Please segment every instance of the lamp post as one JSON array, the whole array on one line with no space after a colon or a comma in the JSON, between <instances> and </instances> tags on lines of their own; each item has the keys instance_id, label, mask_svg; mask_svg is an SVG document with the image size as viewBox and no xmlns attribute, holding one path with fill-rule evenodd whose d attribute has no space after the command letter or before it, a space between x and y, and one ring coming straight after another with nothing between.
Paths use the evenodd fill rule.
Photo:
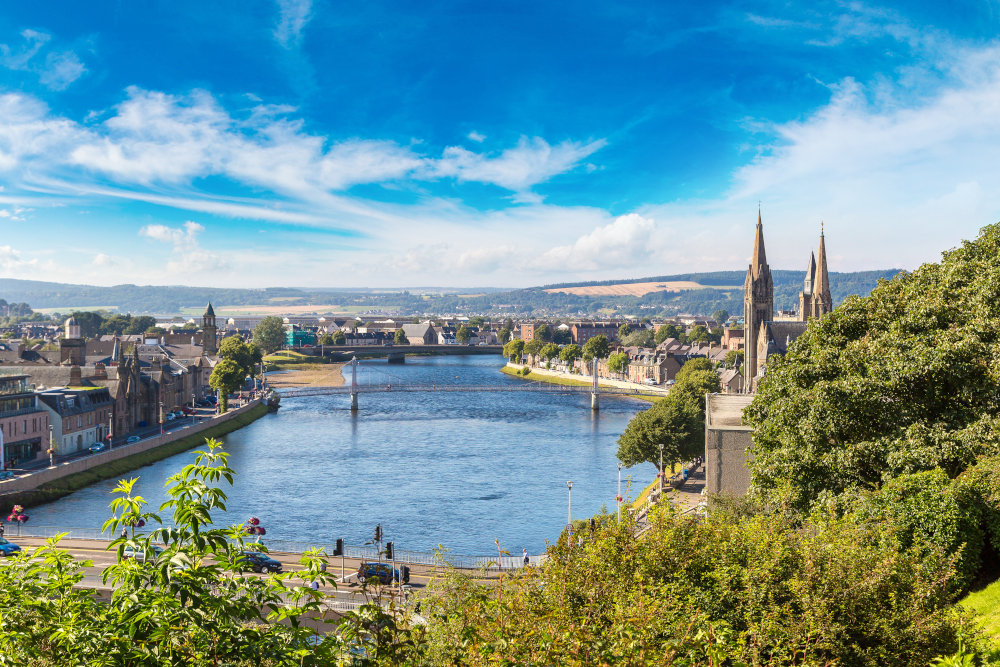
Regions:
<instances>
[{"instance_id":1,"label":"lamp post","mask_svg":"<svg viewBox=\"0 0 1000 667\"><path fill-rule=\"evenodd\" d=\"M109 409L108 447L109 451L110 451L113 445L113 410Z\"/></svg>"},{"instance_id":2,"label":"lamp post","mask_svg":"<svg viewBox=\"0 0 1000 667\"><path fill-rule=\"evenodd\" d=\"M53 430L53 426L50 422L49 427L49 448L48 452L50 461L50 466L54 466L54 451Z\"/></svg>"},{"instance_id":3,"label":"lamp post","mask_svg":"<svg viewBox=\"0 0 1000 667\"><path fill-rule=\"evenodd\" d=\"M621 517L621 505L622 501L621 490L621 472L623 465L620 461L617 465L618 471L618 490L616 498L617 504L617 517L618 523L620 523Z\"/></svg>"},{"instance_id":4,"label":"lamp post","mask_svg":"<svg viewBox=\"0 0 1000 667\"><path fill-rule=\"evenodd\" d=\"M566 483L568 490L568 526L571 535L572 518L571 509L571 493L573 482L568 480Z\"/></svg>"},{"instance_id":5,"label":"lamp post","mask_svg":"<svg viewBox=\"0 0 1000 667\"><path fill-rule=\"evenodd\" d=\"M664 444L660 442L659 447L660 454L659 469L659 473L660 481L659 488L661 495L663 491L663 479L664 475L663 462L663 454Z\"/></svg>"},{"instance_id":6,"label":"lamp post","mask_svg":"<svg viewBox=\"0 0 1000 667\"><path fill-rule=\"evenodd\" d=\"M163 411L163 404L161 399L158 404L159 409L158 414L158 420L160 427L160 433L162 436L164 432Z\"/></svg>"}]
</instances>

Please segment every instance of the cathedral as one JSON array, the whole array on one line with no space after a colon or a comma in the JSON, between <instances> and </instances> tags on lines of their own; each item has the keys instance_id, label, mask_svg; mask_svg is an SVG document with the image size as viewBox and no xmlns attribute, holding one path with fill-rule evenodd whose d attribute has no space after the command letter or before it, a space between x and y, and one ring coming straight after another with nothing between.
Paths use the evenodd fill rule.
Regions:
<instances>
[{"instance_id":1,"label":"cathedral","mask_svg":"<svg viewBox=\"0 0 1000 667\"><path fill-rule=\"evenodd\" d=\"M832 311L832 299L830 291L824 235L822 226L817 254L811 254L802 290L799 296L799 308L796 318L775 318L773 281L766 258L761 217L759 211L752 258L746 276L744 290L744 316L745 348L743 389L748 393L754 393L759 378L764 374L767 357L773 354L785 354L790 343L803 333L810 318L817 318Z\"/></svg>"}]
</instances>

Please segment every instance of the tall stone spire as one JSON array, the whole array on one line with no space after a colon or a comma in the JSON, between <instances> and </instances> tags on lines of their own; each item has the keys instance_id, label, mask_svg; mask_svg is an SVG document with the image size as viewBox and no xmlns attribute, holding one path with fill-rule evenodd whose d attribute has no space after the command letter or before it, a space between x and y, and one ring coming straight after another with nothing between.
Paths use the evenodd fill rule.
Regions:
<instances>
[{"instance_id":1,"label":"tall stone spire","mask_svg":"<svg viewBox=\"0 0 1000 667\"><path fill-rule=\"evenodd\" d=\"M760 330L763 323L774 319L773 292L773 281L766 258L760 209L758 215L752 259L747 272L744 289L744 333L745 349L744 372L744 391L752 393L754 385L753 381L758 372L758 356L757 352Z\"/></svg>"},{"instance_id":2,"label":"tall stone spire","mask_svg":"<svg viewBox=\"0 0 1000 667\"><path fill-rule=\"evenodd\" d=\"M821 234L819 242L818 257L813 284L812 299L812 316L817 317L832 311L832 299L830 290L825 243L825 236L822 222L821 224Z\"/></svg>"},{"instance_id":3,"label":"tall stone spire","mask_svg":"<svg viewBox=\"0 0 1000 667\"><path fill-rule=\"evenodd\" d=\"M803 285L803 289L800 293L799 312L799 321L807 321L811 314L812 302L812 296L814 288L816 276L816 266L815 253L811 252Z\"/></svg>"}]
</instances>

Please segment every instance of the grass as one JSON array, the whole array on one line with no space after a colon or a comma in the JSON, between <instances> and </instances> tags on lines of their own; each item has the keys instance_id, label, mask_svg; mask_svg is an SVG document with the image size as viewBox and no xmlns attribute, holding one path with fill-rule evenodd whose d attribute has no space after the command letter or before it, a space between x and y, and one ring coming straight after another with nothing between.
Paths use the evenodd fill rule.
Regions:
<instances>
[{"instance_id":1,"label":"grass","mask_svg":"<svg viewBox=\"0 0 1000 667\"><path fill-rule=\"evenodd\" d=\"M311 356L289 350L283 350L264 357L264 361L267 365L268 370L293 370L315 369L327 364L323 357Z\"/></svg>"},{"instance_id":2,"label":"grass","mask_svg":"<svg viewBox=\"0 0 1000 667\"><path fill-rule=\"evenodd\" d=\"M588 387L592 386L592 381L546 375L533 372L526 376L522 375L518 370L513 368L508 365L501 368L501 372L507 375L531 381L539 381L557 385L578 386L584 386ZM663 396L647 396L637 395L629 397L635 398L649 402L655 402L661 399ZM607 388L614 388L613 386L605 384L599 382L597 386Z\"/></svg>"},{"instance_id":3,"label":"grass","mask_svg":"<svg viewBox=\"0 0 1000 667\"><path fill-rule=\"evenodd\" d=\"M34 505L52 501L100 481L122 476L132 471L168 457L202 445L209 438L217 438L243 427L268 413L267 405L261 405L244 414L221 424L154 449L129 456L45 484L34 490L13 494L5 498L0 507L6 513L13 504Z\"/></svg>"},{"instance_id":4,"label":"grass","mask_svg":"<svg viewBox=\"0 0 1000 667\"><path fill-rule=\"evenodd\" d=\"M974 611L976 615L976 621L990 640L996 646L1000 646L1000 581L996 581L985 588L971 593L958 603L966 609Z\"/></svg>"}]
</instances>

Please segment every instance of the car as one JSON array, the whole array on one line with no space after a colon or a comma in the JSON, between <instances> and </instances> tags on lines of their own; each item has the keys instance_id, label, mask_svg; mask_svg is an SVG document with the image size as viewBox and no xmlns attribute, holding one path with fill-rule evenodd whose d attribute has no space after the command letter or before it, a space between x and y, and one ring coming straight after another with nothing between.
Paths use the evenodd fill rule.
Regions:
<instances>
[{"instance_id":1,"label":"car","mask_svg":"<svg viewBox=\"0 0 1000 667\"><path fill-rule=\"evenodd\" d=\"M165 549L156 545L149 545L147 550L138 545L126 545L123 549L121 558L124 560L132 560L139 562L154 561Z\"/></svg>"},{"instance_id":2,"label":"car","mask_svg":"<svg viewBox=\"0 0 1000 667\"><path fill-rule=\"evenodd\" d=\"M95 442L89 447L89 451L93 453L98 453L105 450L105 445L99 442Z\"/></svg>"},{"instance_id":3,"label":"car","mask_svg":"<svg viewBox=\"0 0 1000 667\"><path fill-rule=\"evenodd\" d=\"M654 378L645 378L643 381L644 384L652 386L658 384Z\"/></svg>"},{"instance_id":4,"label":"car","mask_svg":"<svg viewBox=\"0 0 1000 667\"><path fill-rule=\"evenodd\" d=\"M13 479L15 476L13 472L5 470L0 471L0 480Z\"/></svg>"},{"instance_id":5,"label":"car","mask_svg":"<svg viewBox=\"0 0 1000 667\"><path fill-rule=\"evenodd\" d=\"M175 419L175 416L173 412L170 412L166 414L166 421L170 421Z\"/></svg>"},{"instance_id":6,"label":"car","mask_svg":"<svg viewBox=\"0 0 1000 667\"><path fill-rule=\"evenodd\" d=\"M188 415L195 414L196 410L194 408L185 406L182 410L183 414Z\"/></svg>"},{"instance_id":7,"label":"car","mask_svg":"<svg viewBox=\"0 0 1000 667\"><path fill-rule=\"evenodd\" d=\"M133 435L128 437L126 441L128 444L132 444L137 443L140 441L140 437L136 435Z\"/></svg>"},{"instance_id":8,"label":"car","mask_svg":"<svg viewBox=\"0 0 1000 667\"><path fill-rule=\"evenodd\" d=\"M389 563L371 562L362 562L357 572L357 580L362 584L369 580L386 585L399 581L402 576L402 583L408 583L410 574L409 567L404 565L399 568L393 568Z\"/></svg>"},{"instance_id":9,"label":"car","mask_svg":"<svg viewBox=\"0 0 1000 667\"><path fill-rule=\"evenodd\" d=\"M0 554L6 557L11 556L21 551L21 547L11 542L0 536Z\"/></svg>"},{"instance_id":10,"label":"car","mask_svg":"<svg viewBox=\"0 0 1000 667\"><path fill-rule=\"evenodd\" d=\"M278 561L261 552L252 550L245 550L238 556L237 561L241 563L253 571L266 574L270 572L282 573L282 564Z\"/></svg>"}]
</instances>

